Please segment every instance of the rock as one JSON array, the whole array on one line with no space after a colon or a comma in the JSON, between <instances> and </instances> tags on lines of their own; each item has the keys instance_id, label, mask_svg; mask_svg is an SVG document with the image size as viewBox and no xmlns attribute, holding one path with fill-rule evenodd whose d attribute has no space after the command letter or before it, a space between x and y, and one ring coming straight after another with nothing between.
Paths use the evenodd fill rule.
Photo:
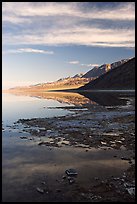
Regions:
<instances>
[{"instance_id":1,"label":"rock","mask_svg":"<svg viewBox=\"0 0 137 204\"><path fill-rule=\"evenodd\" d=\"M106 145L108 143L104 142L101 141L102 146L103 145Z\"/></svg>"},{"instance_id":2,"label":"rock","mask_svg":"<svg viewBox=\"0 0 137 204\"><path fill-rule=\"evenodd\" d=\"M45 130L45 127L41 127L41 128L38 129L40 130Z\"/></svg>"},{"instance_id":3,"label":"rock","mask_svg":"<svg viewBox=\"0 0 137 204\"><path fill-rule=\"evenodd\" d=\"M118 140L118 141L115 142L118 143L122 144L122 141Z\"/></svg>"},{"instance_id":4,"label":"rock","mask_svg":"<svg viewBox=\"0 0 137 204\"><path fill-rule=\"evenodd\" d=\"M123 160L130 160L128 158L122 157L120 158Z\"/></svg>"},{"instance_id":5,"label":"rock","mask_svg":"<svg viewBox=\"0 0 137 204\"><path fill-rule=\"evenodd\" d=\"M69 181L72 177L68 176L69 177L67 177Z\"/></svg>"},{"instance_id":6,"label":"rock","mask_svg":"<svg viewBox=\"0 0 137 204\"><path fill-rule=\"evenodd\" d=\"M75 182L74 178L70 178L72 179L69 179L69 184L71 184Z\"/></svg>"},{"instance_id":7,"label":"rock","mask_svg":"<svg viewBox=\"0 0 137 204\"><path fill-rule=\"evenodd\" d=\"M135 195L135 187L130 187L132 188L127 188L128 193L131 195Z\"/></svg>"},{"instance_id":8,"label":"rock","mask_svg":"<svg viewBox=\"0 0 137 204\"><path fill-rule=\"evenodd\" d=\"M69 141L62 141L62 144L67 145L71 144L70 143Z\"/></svg>"},{"instance_id":9,"label":"rock","mask_svg":"<svg viewBox=\"0 0 137 204\"><path fill-rule=\"evenodd\" d=\"M27 137L25 136L20 136L21 139L27 139Z\"/></svg>"},{"instance_id":10,"label":"rock","mask_svg":"<svg viewBox=\"0 0 137 204\"><path fill-rule=\"evenodd\" d=\"M44 181L43 180L42 184L46 185L46 182Z\"/></svg>"},{"instance_id":11,"label":"rock","mask_svg":"<svg viewBox=\"0 0 137 204\"><path fill-rule=\"evenodd\" d=\"M69 176L76 176L78 174L75 169L68 169L64 172Z\"/></svg>"},{"instance_id":12,"label":"rock","mask_svg":"<svg viewBox=\"0 0 137 204\"><path fill-rule=\"evenodd\" d=\"M81 193L81 196L84 197L85 197L85 193Z\"/></svg>"},{"instance_id":13,"label":"rock","mask_svg":"<svg viewBox=\"0 0 137 204\"><path fill-rule=\"evenodd\" d=\"M38 187L36 189L38 192L43 194L44 192L44 190Z\"/></svg>"},{"instance_id":14,"label":"rock","mask_svg":"<svg viewBox=\"0 0 137 204\"><path fill-rule=\"evenodd\" d=\"M47 129L47 133L51 133L53 131L49 129L48 131Z\"/></svg>"},{"instance_id":15,"label":"rock","mask_svg":"<svg viewBox=\"0 0 137 204\"><path fill-rule=\"evenodd\" d=\"M66 176L64 175L63 174L62 179L66 179Z\"/></svg>"}]
</instances>

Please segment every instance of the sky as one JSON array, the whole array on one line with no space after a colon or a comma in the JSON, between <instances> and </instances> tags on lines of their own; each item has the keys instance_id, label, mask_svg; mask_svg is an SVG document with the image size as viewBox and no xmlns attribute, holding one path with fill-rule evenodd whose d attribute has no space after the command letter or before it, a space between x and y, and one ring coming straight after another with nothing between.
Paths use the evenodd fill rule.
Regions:
<instances>
[{"instance_id":1,"label":"sky","mask_svg":"<svg viewBox=\"0 0 137 204\"><path fill-rule=\"evenodd\" d=\"M105 63L112 63L119 60L134 57L135 55L135 2L2 2L2 88L5 89L17 86L22 86L40 83L52 82L64 77L73 76L78 73L85 73L90 70L95 66L99 66Z\"/></svg>"}]
</instances>

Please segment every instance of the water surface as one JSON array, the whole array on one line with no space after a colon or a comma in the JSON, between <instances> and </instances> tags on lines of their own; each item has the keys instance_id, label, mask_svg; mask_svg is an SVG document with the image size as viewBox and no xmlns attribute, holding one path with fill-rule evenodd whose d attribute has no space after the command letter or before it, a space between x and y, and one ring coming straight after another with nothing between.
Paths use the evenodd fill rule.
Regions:
<instances>
[{"instance_id":1,"label":"water surface","mask_svg":"<svg viewBox=\"0 0 137 204\"><path fill-rule=\"evenodd\" d=\"M74 114L74 110L70 111L67 109L57 107L81 106L85 109L84 105L86 104L90 105L91 111L93 106L101 107L102 105L107 106L125 107L130 100L126 95L120 95L116 96L95 94L87 95L75 93L30 93L26 95L18 94L14 95L5 93L2 98L2 118L3 124L2 147L2 192L3 201L15 202L20 201L29 202L42 201L56 201L60 197L56 193L57 188L62 188L62 191L70 190L70 186L65 183L61 183L61 181L66 169L71 168L77 169L78 175L76 185L82 187L90 185L93 181L95 177L104 178L112 175L115 176L120 176L125 168L126 170L129 166L128 161L123 161L119 158L127 154L127 151L123 150L107 151L100 150L93 148L86 152L84 148L65 146L61 148L41 146L37 143L42 140L40 137L36 137L26 132L22 132L22 126L14 124L18 119L29 118L48 118L64 116L68 114ZM46 182L48 187L46 195L42 195L36 191L36 187L43 187L42 182ZM20 136L29 136L30 139L21 139ZM110 100L113 96L113 102L111 105ZM112 157L118 153L118 158ZM129 150L128 155L132 154Z\"/></svg>"}]
</instances>

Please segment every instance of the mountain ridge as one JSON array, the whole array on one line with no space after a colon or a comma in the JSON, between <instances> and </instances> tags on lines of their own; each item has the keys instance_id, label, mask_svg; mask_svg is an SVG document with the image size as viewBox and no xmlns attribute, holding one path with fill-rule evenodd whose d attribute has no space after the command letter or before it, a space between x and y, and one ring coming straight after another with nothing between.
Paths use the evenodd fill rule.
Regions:
<instances>
[{"instance_id":1,"label":"mountain ridge","mask_svg":"<svg viewBox=\"0 0 137 204\"><path fill-rule=\"evenodd\" d=\"M110 71L114 69L120 65L124 64L133 58L128 58L130 59L124 59L114 62L110 64L102 64L101 66L97 67L97 66L90 70L84 74L83 73L75 74L74 76L70 77L71 76L67 77L58 79L57 81L44 83L40 83L28 86L23 86L10 88L9 91L30 91L41 91L56 90L60 90L75 89L80 90L84 86L91 82L93 82L97 79L101 77L103 75L110 72Z\"/></svg>"},{"instance_id":2,"label":"mountain ridge","mask_svg":"<svg viewBox=\"0 0 137 204\"><path fill-rule=\"evenodd\" d=\"M90 70L81 77L86 78L98 77L116 67L120 66L120 65L125 63L130 59L123 59L118 61L117 61L110 64L106 63L108 64L102 64L102 65L97 67L96 65L94 68Z\"/></svg>"},{"instance_id":3,"label":"mountain ridge","mask_svg":"<svg viewBox=\"0 0 137 204\"><path fill-rule=\"evenodd\" d=\"M135 89L135 57L132 58L123 64L110 70L110 71L102 75L96 79L77 89L80 90L92 90L115 89Z\"/></svg>"}]
</instances>

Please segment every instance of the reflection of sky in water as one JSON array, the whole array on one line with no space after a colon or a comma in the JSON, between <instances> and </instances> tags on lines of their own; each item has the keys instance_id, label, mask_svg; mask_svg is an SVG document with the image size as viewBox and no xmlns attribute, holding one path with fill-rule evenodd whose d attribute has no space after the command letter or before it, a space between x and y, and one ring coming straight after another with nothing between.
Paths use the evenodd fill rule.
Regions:
<instances>
[{"instance_id":1,"label":"reflection of sky in water","mask_svg":"<svg viewBox=\"0 0 137 204\"><path fill-rule=\"evenodd\" d=\"M73 168L77 170L78 174L76 180L76 184L84 187L90 186L93 182L96 176L101 179L113 176L118 177L122 174L123 170L129 167L128 161L121 160L120 157L127 155L123 152L116 150L105 151L94 149L87 152L80 148L74 148L70 147L64 148L50 148L43 146L32 146L28 147L20 144L18 150L17 150L11 154L13 155L9 157L8 150L3 157L4 162L3 167L3 180L2 178L3 186L3 198L7 201L9 200L14 201L18 200L23 201L25 196L26 201L30 200L34 201L35 199L39 201L38 195L39 195L36 191L36 187L44 188L45 186L41 185L44 180L48 188L54 192L59 188L64 188L64 183L65 185L65 189L69 188L69 184L67 185L62 180L62 176L65 175L65 170L69 168ZM113 156L119 153L119 158L114 158ZM28 143L25 140L24 143ZM8 148L13 148L12 146Z\"/></svg>"},{"instance_id":2,"label":"reflection of sky in water","mask_svg":"<svg viewBox=\"0 0 137 204\"><path fill-rule=\"evenodd\" d=\"M60 103L54 100L40 99L35 97L23 96L17 96L10 94L3 94L2 99L2 120L7 123L10 124L12 121L12 123L17 120L21 118L25 118L42 117L47 117L60 116L65 115L69 113L69 111L60 109L47 109L47 107L56 107L60 106ZM61 102L61 106L67 106L69 105L64 103L62 104Z\"/></svg>"},{"instance_id":3,"label":"reflection of sky in water","mask_svg":"<svg viewBox=\"0 0 137 204\"><path fill-rule=\"evenodd\" d=\"M3 196L4 200L12 202L21 201L25 200L25 202L30 200L31 201L39 201L37 196L36 189L45 178L46 178L51 189L56 190L58 183L56 180L57 179L61 180L63 175L65 174L65 170L69 168L75 168L78 172L77 183L84 186L90 185L95 177L103 178L111 176L120 176L124 170L129 167L128 161L121 160L121 157L125 157L131 153L129 152L118 150L112 150L106 151L95 149L90 149L87 153L84 148L74 147L66 146L68 147L57 148L42 146L37 145L41 137L37 137L33 140L21 139L20 136L30 135L28 136L31 137L30 133L19 132L14 129L10 132L8 128L3 132L2 145L2 176ZM3 98L2 111L3 111L2 118L5 125L11 124L21 118L44 117L61 116L69 113L69 111L60 109L47 109L47 107L52 107L69 106L65 103L60 103L54 100L50 99L49 100L45 99L26 96L17 96L9 94L3 94ZM114 159L114 155L118 155L120 156Z\"/></svg>"},{"instance_id":4,"label":"reflection of sky in water","mask_svg":"<svg viewBox=\"0 0 137 204\"><path fill-rule=\"evenodd\" d=\"M122 173L123 169L125 169L129 167L128 161L121 160L120 157L125 156L126 152L119 150L114 150L106 151L94 149L94 148L86 152L81 148L75 148L71 147L63 148L52 148L41 146L30 145L30 148L20 143L18 149L12 153L12 156L7 154L9 154L8 149L3 157L4 163L3 167L8 167L3 172L3 181L4 183L8 182L8 177L10 181L12 178L13 181L20 180L20 182L28 183L32 178L33 176L37 175L45 175L52 178L54 181L50 180L52 186L58 176L59 176L60 180L64 174L66 169L74 167L78 172L78 178L77 180L83 183L88 184L89 180L94 178L96 176L100 178L107 177L112 175L114 176L118 176ZM115 158L112 156L119 154L119 158ZM9 147L10 151L14 147ZM24 143L28 143L25 140ZM16 181L15 184L16 186Z\"/></svg>"}]
</instances>

